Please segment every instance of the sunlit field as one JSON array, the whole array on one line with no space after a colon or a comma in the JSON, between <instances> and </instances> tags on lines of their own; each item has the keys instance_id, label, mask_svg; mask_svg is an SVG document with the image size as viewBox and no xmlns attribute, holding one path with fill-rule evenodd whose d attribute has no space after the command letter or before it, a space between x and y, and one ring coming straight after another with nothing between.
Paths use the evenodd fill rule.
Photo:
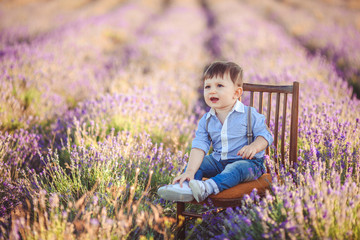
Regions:
<instances>
[{"instance_id":1,"label":"sunlit field","mask_svg":"<svg viewBox=\"0 0 360 240\"><path fill-rule=\"evenodd\" d=\"M360 239L360 5L355 1L326 0L252 1L180 0L130 1L13 0L0 1L0 239L174 239L176 235L176 204L157 197L157 188L170 183L185 167L198 121L207 110L202 98L201 75L205 66L215 60L227 60L237 62L244 70L244 83L289 84L297 80L300 84L300 98L298 138L298 164L293 168L287 164L280 166L279 177L274 174L271 189L262 199L255 192L245 196L242 206L228 209L218 214L205 214L202 221L191 220L186 227L187 239ZM268 168L274 170L274 160L266 157Z\"/></svg>"}]
</instances>

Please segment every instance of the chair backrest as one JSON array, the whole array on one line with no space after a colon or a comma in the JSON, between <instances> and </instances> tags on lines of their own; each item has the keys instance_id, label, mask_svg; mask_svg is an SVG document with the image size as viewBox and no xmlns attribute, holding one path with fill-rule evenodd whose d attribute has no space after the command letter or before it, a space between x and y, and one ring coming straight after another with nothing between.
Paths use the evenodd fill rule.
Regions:
<instances>
[{"instance_id":1,"label":"chair backrest","mask_svg":"<svg viewBox=\"0 0 360 240\"><path fill-rule=\"evenodd\" d=\"M266 115L266 123L270 128L270 122L274 139L274 152L272 157L268 147L265 152L270 155L270 158L275 160L276 166L278 165L280 155L281 159L281 163L285 165L285 157L287 154L285 151L285 143L289 138L289 146L288 150L289 162L292 165L297 162L297 149L298 127L299 87L299 82L293 82L293 85L273 85L255 84L243 83L243 89L244 93L242 97L246 99L246 92L250 92L249 101L249 105L255 107L259 113ZM290 136L287 138L286 126L289 125L286 117L290 115ZM290 114L287 112L288 104L288 95L291 94L291 109ZM274 119L272 122L272 109L275 109ZM272 101L274 94L276 97L276 102ZM264 106L264 99L266 102L266 98L268 103ZM279 132L281 126L280 140L279 137ZM257 94L259 98L255 98ZM282 105L282 110L279 106ZM280 117L282 121L279 121ZM277 173L277 167L276 168Z\"/></svg>"}]
</instances>

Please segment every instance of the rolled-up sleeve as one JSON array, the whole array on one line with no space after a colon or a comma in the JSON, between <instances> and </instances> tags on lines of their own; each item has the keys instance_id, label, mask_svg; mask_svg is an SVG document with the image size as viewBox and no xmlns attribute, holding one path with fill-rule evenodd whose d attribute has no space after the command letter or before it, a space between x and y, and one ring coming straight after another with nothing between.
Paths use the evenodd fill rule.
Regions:
<instances>
[{"instance_id":1,"label":"rolled-up sleeve","mask_svg":"<svg viewBox=\"0 0 360 240\"><path fill-rule=\"evenodd\" d=\"M269 146L272 144L273 140L273 136L270 130L266 124L265 121L265 117L264 115L259 113L255 110L256 111L252 111L252 119L253 129L254 139L256 139L256 137L260 136L264 137L267 141ZM254 110L254 109L255 108L251 109Z\"/></svg>"},{"instance_id":2,"label":"rolled-up sleeve","mask_svg":"<svg viewBox=\"0 0 360 240\"><path fill-rule=\"evenodd\" d=\"M207 113L205 113L198 123L198 127L195 134L195 137L192 142L192 148L197 148L202 150L207 154L210 148L211 141L210 140L208 136L208 132L206 130L206 126L205 128L206 123L206 119Z\"/></svg>"}]
</instances>

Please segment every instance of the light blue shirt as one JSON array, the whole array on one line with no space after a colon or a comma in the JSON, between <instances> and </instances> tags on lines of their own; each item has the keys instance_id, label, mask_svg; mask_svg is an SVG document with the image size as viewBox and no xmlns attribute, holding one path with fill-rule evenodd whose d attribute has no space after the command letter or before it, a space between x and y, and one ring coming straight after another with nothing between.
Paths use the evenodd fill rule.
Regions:
<instances>
[{"instance_id":1,"label":"light blue shirt","mask_svg":"<svg viewBox=\"0 0 360 240\"><path fill-rule=\"evenodd\" d=\"M236 154L243 146L248 145L247 132L247 119L249 107L237 100L234 106L226 118L223 125L217 117L213 108L211 108L209 112L203 115L198 124L198 128L196 132L195 137L192 142L192 148L197 148L203 150L207 154L210 148L211 141L208 137L208 133L206 130L206 124L207 118L210 118L208 125L208 129L213 145L213 151L211 155L218 161L222 160L237 159L240 157ZM268 128L265 122L265 116L257 112L255 108L252 108L251 112L252 128L254 140L259 136L264 137L270 146L273 141L273 137ZM262 158L266 152L263 150L255 155L254 158Z\"/></svg>"}]
</instances>

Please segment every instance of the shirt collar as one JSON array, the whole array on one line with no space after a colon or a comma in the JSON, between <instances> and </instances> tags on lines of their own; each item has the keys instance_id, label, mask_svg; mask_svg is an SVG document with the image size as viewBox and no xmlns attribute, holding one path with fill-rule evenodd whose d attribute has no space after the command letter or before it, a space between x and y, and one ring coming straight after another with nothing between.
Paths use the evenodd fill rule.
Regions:
<instances>
[{"instance_id":1,"label":"shirt collar","mask_svg":"<svg viewBox=\"0 0 360 240\"><path fill-rule=\"evenodd\" d=\"M230 112L231 114L234 111L236 111L240 113L244 113L245 111L244 104L238 100L237 100L235 104ZM215 116L216 114L215 110L212 107L209 111L209 113L206 118L207 119L212 116Z\"/></svg>"}]
</instances>

